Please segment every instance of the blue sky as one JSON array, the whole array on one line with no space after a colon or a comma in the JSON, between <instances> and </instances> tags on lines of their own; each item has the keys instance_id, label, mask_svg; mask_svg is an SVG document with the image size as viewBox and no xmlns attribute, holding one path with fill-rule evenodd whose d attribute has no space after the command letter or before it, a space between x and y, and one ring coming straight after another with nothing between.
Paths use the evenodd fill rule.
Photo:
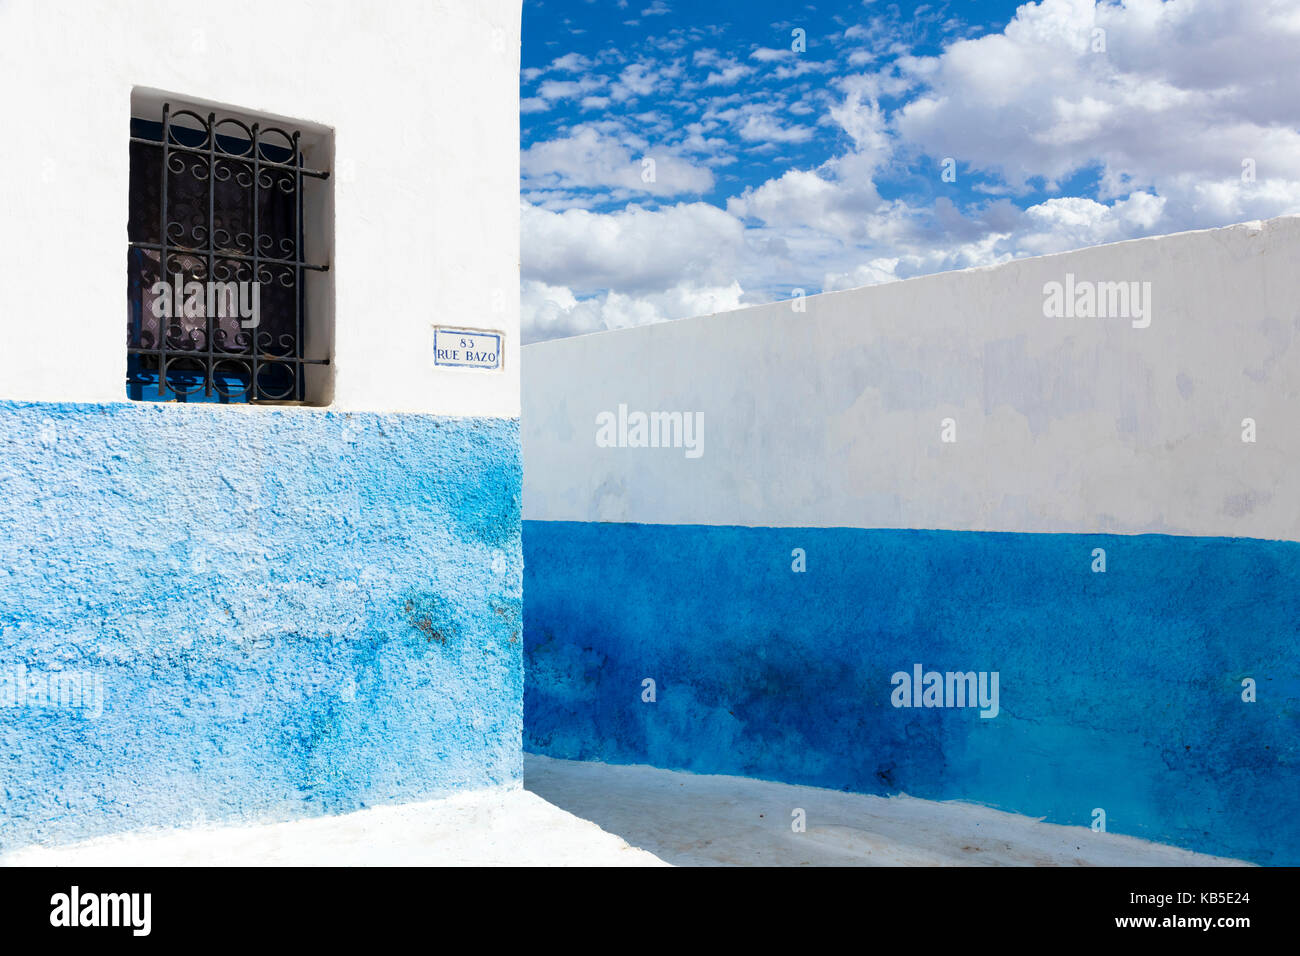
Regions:
<instances>
[{"instance_id":1,"label":"blue sky","mask_svg":"<svg viewBox=\"0 0 1300 956\"><path fill-rule=\"evenodd\" d=\"M1300 0L1053 0L1024 4L971 0L932 3L631 0L524 0L521 79L522 304L525 341L668 320L788 297L798 288L809 294L1130 238L1300 211Z\"/></svg>"}]
</instances>

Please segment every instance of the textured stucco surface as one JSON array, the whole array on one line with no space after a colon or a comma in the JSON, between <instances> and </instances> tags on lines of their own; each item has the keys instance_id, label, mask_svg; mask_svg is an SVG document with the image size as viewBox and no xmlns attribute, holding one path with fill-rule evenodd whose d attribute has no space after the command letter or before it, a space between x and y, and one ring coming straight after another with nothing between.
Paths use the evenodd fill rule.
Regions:
<instances>
[{"instance_id":1,"label":"textured stucco surface","mask_svg":"<svg viewBox=\"0 0 1300 956\"><path fill-rule=\"evenodd\" d=\"M1105 809L1108 830L1268 864L1300 864L1300 667L1295 650L1300 626L1300 543L1226 538L803 528L751 528L525 521L525 747L548 756L750 776L866 793L967 800L1064 824L1089 825L1094 808ZM1000 714L983 720L974 709L892 707L890 676L919 662L929 671L999 671ZM1092 573L1092 549L1107 550L1107 572ZM793 548L806 550L807 573L791 572ZM1242 679L1256 680L1258 702L1242 701ZM641 701L644 678L656 680L657 702Z\"/></svg>"},{"instance_id":2,"label":"textured stucco surface","mask_svg":"<svg viewBox=\"0 0 1300 956\"><path fill-rule=\"evenodd\" d=\"M0 403L0 672L69 670L103 678L103 713L35 706L0 706L0 848L62 841L139 826L205 819L286 819L517 781L521 774L521 580L519 427L517 420L180 406Z\"/></svg>"}]
</instances>

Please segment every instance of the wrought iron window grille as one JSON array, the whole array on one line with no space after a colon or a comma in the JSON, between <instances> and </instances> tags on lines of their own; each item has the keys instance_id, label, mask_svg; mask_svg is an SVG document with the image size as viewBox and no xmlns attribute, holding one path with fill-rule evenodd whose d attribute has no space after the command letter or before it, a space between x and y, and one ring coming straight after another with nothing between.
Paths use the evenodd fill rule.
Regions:
<instances>
[{"instance_id":1,"label":"wrought iron window grille","mask_svg":"<svg viewBox=\"0 0 1300 956\"><path fill-rule=\"evenodd\" d=\"M304 185L328 179L329 171L305 167L299 132L181 109L164 103L160 122L133 118L130 141L130 210L128 228L128 397L148 401L290 404L307 402L307 366L329 364L328 358L307 357L306 281L328 270L328 264L305 261Z\"/></svg>"}]
</instances>

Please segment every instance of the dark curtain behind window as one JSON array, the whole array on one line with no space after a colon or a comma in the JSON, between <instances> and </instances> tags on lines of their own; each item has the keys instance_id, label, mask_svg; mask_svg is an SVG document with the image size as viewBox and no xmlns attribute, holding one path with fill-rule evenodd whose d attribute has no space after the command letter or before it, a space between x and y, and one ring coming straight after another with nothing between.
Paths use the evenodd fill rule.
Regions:
<instances>
[{"instance_id":1,"label":"dark curtain behind window","mask_svg":"<svg viewBox=\"0 0 1300 956\"><path fill-rule=\"evenodd\" d=\"M160 251L131 247L128 253L128 348L159 348L159 336L166 336L166 349L219 355L213 362L213 376L248 384L253 364L245 359L254 353L287 356L298 354L296 304L299 294L294 267L274 262L299 258L300 236L295 236L296 191L293 171L260 166L259 187L255 191L251 143L244 138L217 135L211 198L209 194L209 156L169 150L167 177L167 267L160 268ZM254 280L254 251L259 258L256 278L261 282L259 326L243 330L238 318L155 318L151 308L153 283L181 274L183 282ZM128 232L131 243L162 244L162 125L133 119L131 135L159 143L130 143L130 202ZM169 361L169 378L204 380L206 356L190 361L183 357ZM294 365L271 365L258 370L259 383L277 392L292 381ZM172 125L172 143L206 149L206 132ZM151 381L157 374L157 357L140 354L131 365L138 380ZM260 146L261 159L284 163L293 162L292 150L265 143ZM257 209L257 234L254 238L254 201Z\"/></svg>"}]
</instances>

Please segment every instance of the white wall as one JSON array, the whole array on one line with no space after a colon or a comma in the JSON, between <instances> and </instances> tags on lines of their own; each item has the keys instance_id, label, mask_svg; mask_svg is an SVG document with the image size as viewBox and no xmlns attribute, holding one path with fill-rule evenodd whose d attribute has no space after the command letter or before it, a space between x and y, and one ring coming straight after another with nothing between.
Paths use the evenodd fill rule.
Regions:
<instances>
[{"instance_id":1,"label":"white wall","mask_svg":"<svg viewBox=\"0 0 1300 956\"><path fill-rule=\"evenodd\" d=\"M1300 216L1213 230L1140 240L813 297L802 315L783 303L646 327L539 343L523 349L525 518L778 526L900 527L1022 531L1159 532L1300 539ZM595 416L623 402L632 410L701 411L705 423L703 456L688 460L681 449L597 448ZM1147 329L1122 318L1045 318L1044 283L1063 280L1068 271L1082 281L1149 280L1153 315ZM1242 443L1241 421L1249 416L1257 421L1258 442ZM956 419L957 442L941 443L941 419Z\"/></svg>"},{"instance_id":2,"label":"white wall","mask_svg":"<svg viewBox=\"0 0 1300 956\"><path fill-rule=\"evenodd\" d=\"M518 415L518 83L520 0L403 0L372 5L349 0L235 1L207 7L155 0L50 3L39 0L0 1L0 68L5 140L0 150L0 328L0 399L90 402L124 401L129 119L133 87L149 88L334 129L334 408L508 417ZM432 324L501 329L506 337L503 371L478 373L433 368Z\"/></svg>"}]
</instances>

